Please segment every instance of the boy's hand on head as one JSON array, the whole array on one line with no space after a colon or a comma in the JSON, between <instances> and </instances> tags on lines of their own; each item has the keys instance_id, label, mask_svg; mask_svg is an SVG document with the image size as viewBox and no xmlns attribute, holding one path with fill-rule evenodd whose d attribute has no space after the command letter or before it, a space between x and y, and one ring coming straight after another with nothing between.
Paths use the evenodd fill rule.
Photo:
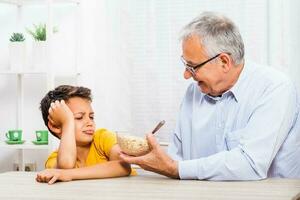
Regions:
<instances>
[{"instance_id":1,"label":"boy's hand on head","mask_svg":"<svg viewBox=\"0 0 300 200\"><path fill-rule=\"evenodd\" d=\"M47 169L42 171L38 173L37 172L36 181L38 182L52 184L58 181L70 181L72 180L71 176L67 175L66 170L58 169Z\"/></svg>"},{"instance_id":2,"label":"boy's hand on head","mask_svg":"<svg viewBox=\"0 0 300 200\"><path fill-rule=\"evenodd\" d=\"M64 100L58 101L57 99L56 101L51 103L49 110L49 114L48 118L51 124L55 125L53 126L61 127L65 124L74 120L73 114L69 107L66 105Z\"/></svg>"}]
</instances>

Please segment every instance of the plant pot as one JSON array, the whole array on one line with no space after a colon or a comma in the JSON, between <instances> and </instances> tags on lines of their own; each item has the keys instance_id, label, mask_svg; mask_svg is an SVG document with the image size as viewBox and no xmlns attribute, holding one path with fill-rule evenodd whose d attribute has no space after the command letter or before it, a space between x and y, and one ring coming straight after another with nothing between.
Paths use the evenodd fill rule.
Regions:
<instances>
[{"instance_id":1,"label":"plant pot","mask_svg":"<svg viewBox=\"0 0 300 200\"><path fill-rule=\"evenodd\" d=\"M9 47L9 54L10 70L16 72L17 72L21 71L24 67L26 59L26 47L25 42L10 42Z\"/></svg>"},{"instance_id":2,"label":"plant pot","mask_svg":"<svg viewBox=\"0 0 300 200\"><path fill-rule=\"evenodd\" d=\"M34 41L32 47L32 62L31 69L29 70L40 71L45 71L46 66L47 62L47 42L45 41Z\"/></svg>"}]
</instances>

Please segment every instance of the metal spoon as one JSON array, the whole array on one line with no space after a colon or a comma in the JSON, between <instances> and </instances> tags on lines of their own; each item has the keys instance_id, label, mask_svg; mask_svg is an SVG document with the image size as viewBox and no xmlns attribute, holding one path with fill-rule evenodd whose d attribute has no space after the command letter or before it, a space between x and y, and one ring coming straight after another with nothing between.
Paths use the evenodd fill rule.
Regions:
<instances>
[{"instance_id":1,"label":"metal spoon","mask_svg":"<svg viewBox=\"0 0 300 200\"><path fill-rule=\"evenodd\" d=\"M160 121L151 133L153 134L159 130L165 123L165 120L161 120L163 121Z\"/></svg>"}]
</instances>

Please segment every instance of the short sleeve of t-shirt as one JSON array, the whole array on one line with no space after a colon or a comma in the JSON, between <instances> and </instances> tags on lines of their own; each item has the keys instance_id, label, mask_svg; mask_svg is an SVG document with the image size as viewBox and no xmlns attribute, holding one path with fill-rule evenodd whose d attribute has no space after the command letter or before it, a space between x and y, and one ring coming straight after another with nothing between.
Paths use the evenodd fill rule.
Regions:
<instances>
[{"instance_id":1,"label":"short sleeve of t-shirt","mask_svg":"<svg viewBox=\"0 0 300 200\"><path fill-rule=\"evenodd\" d=\"M93 143L98 152L103 153L105 157L109 158L110 152L113 146L117 143L116 138L116 137L115 133L112 132L105 129L100 129L95 132L94 139Z\"/></svg>"},{"instance_id":2,"label":"short sleeve of t-shirt","mask_svg":"<svg viewBox=\"0 0 300 200\"><path fill-rule=\"evenodd\" d=\"M57 163L57 159L58 153L59 152L55 151L51 153L45 163L45 168L56 168Z\"/></svg>"}]
</instances>

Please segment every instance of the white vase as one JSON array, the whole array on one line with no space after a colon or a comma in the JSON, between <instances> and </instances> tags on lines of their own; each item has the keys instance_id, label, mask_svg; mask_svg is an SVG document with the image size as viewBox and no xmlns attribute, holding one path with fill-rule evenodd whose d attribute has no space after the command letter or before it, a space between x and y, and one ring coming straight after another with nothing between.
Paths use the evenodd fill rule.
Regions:
<instances>
[{"instance_id":1,"label":"white vase","mask_svg":"<svg viewBox=\"0 0 300 200\"><path fill-rule=\"evenodd\" d=\"M32 47L32 65L30 70L39 71L45 71L47 60L47 42L43 41L34 41Z\"/></svg>"},{"instance_id":2,"label":"white vase","mask_svg":"<svg viewBox=\"0 0 300 200\"><path fill-rule=\"evenodd\" d=\"M25 42L10 42L9 47L9 54L10 70L15 72L19 72L23 70L26 60L26 47Z\"/></svg>"}]
</instances>

